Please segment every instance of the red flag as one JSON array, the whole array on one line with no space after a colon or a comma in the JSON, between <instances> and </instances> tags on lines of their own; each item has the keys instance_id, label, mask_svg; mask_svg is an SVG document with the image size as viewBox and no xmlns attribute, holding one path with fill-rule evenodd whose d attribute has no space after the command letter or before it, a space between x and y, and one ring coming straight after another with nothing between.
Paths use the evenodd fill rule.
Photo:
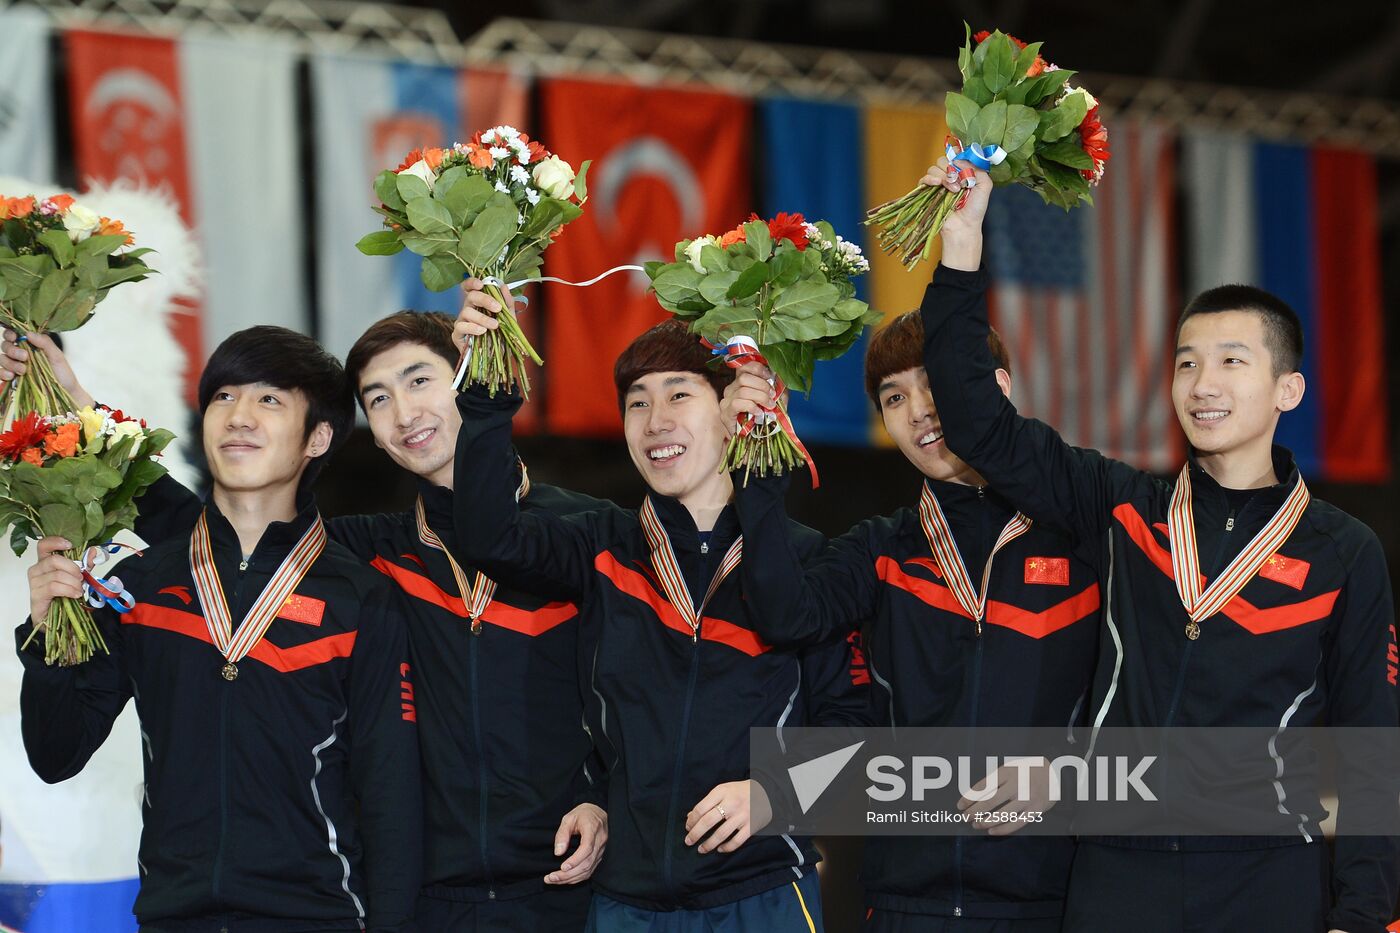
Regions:
<instances>
[{"instance_id":1,"label":"red flag","mask_svg":"<svg viewBox=\"0 0 1400 933\"><path fill-rule=\"evenodd\" d=\"M541 81L540 104L543 116L542 143L576 166L586 159L594 159L588 178L589 200L584 213L546 253L546 273L577 282L617 265L654 259L673 260L676 240L729 229L749 215L752 108L748 100L718 93L594 81L557 79ZM592 436L619 434L620 422L611 372L616 358L631 340L665 316L640 273L617 275L587 288L546 285L549 312L546 327L546 420L552 433Z\"/></svg>"},{"instance_id":2,"label":"red flag","mask_svg":"<svg viewBox=\"0 0 1400 933\"><path fill-rule=\"evenodd\" d=\"M172 39L72 30L65 37L78 174L81 178L106 183L120 178L169 187L188 226L195 226L185 138L177 46ZM203 369L199 303L181 300L189 311L173 318L173 330L187 357L186 397L193 407L198 375Z\"/></svg>"}]
</instances>

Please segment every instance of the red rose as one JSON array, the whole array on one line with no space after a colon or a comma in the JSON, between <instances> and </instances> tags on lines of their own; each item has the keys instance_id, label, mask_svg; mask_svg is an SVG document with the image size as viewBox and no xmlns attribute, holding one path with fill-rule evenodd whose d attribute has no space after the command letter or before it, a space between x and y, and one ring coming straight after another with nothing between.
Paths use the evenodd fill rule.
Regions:
<instances>
[{"instance_id":1,"label":"red rose","mask_svg":"<svg viewBox=\"0 0 1400 933\"><path fill-rule=\"evenodd\" d=\"M30 413L14 421L10 429L0 435L0 457L18 461L26 450L42 445L48 432L45 420L35 412Z\"/></svg>"},{"instance_id":2,"label":"red rose","mask_svg":"<svg viewBox=\"0 0 1400 933\"><path fill-rule=\"evenodd\" d=\"M805 218L799 213L790 214L785 212L780 212L772 219L767 222L771 238L776 242L782 239L788 239L799 250L805 250L808 244ZM756 214L751 216L750 220L760 220Z\"/></svg>"}]
</instances>

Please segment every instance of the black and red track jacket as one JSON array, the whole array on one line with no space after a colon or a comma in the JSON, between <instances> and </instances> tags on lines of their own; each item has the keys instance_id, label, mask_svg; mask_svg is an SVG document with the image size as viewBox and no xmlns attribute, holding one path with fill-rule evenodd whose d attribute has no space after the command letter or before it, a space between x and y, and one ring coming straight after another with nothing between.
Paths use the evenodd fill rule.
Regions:
<instances>
[{"instance_id":1,"label":"black and red track jacket","mask_svg":"<svg viewBox=\"0 0 1400 933\"><path fill-rule=\"evenodd\" d=\"M109 651L73 668L45 667L41 637L19 653L25 669L21 693L22 733L30 764L43 780L57 783L78 773L105 739L128 699L134 699L141 724L145 778L137 917L144 932L225 930L249 933L410 929L421 873L421 814L416 727L400 705L411 680L403 629L392 590L343 548L330 541L264 637L240 663L234 682L220 676L226 660L212 645L189 565L188 530L120 563L118 572L137 604L125 615L102 609L96 615ZM236 533L211 500L207 505L211 548L236 626L317 515L309 496L293 521L271 523L245 563ZM28 621L15 634L21 646L32 630Z\"/></svg>"},{"instance_id":2,"label":"black and red track jacket","mask_svg":"<svg viewBox=\"0 0 1400 933\"><path fill-rule=\"evenodd\" d=\"M1100 594L1095 566L1062 534L1037 524L996 553L989 585L987 610L980 631L947 585L914 508L867 520L830 542L821 557L806 569L785 532L784 479L751 479L736 497L745 542L744 585L762 637L775 644L805 645L864 625L870 675L879 686L885 718L896 727L1069 727L1082 717L1096 658ZM989 918L1061 916L1074 844L1069 837L978 836L877 837L867 838L862 878L871 906L900 912ZM940 504L975 587L1000 532L1016 511L994 492L972 486L925 480Z\"/></svg>"},{"instance_id":3,"label":"black and red track jacket","mask_svg":"<svg viewBox=\"0 0 1400 933\"><path fill-rule=\"evenodd\" d=\"M421 542L413 511L331 518L326 524L329 537L389 578L403 595L401 605L414 672L413 695L404 697L405 710L415 709L422 760L425 859L424 893L447 900L478 901L518 897L543 890L543 877L563 860L553 854L553 839L563 815L583 801L604 805L603 774L585 728L577 662L578 640L577 610L571 602L546 600L523 590L499 587L481 619L480 634L473 635L446 555ZM157 540L194 522L199 500L172 479L162 478L146 494L136 532L146 540ZM535 483L524 502L524 508L565 515L601 506L601 500ZM419 481L428 524L447 548L456 548L450 490Z\"/></svg>"},{"instance_id":4,"label":"black and red track jacket","mask_svg":"<svg viewBox=\"0 0 1400 933\"><path fill-rule=\"evenodd\" d=\"M803 651L778 651L760 638L737 571L729 575L710 599L696 637L654 577L649 547L636 512L615 507L567 517L516 508L510 423L520 398L468 390L458 400L463 416L456 463L458 538L469 557L503 579L519 578L579 600L584 628L581 660L590 700L587 710L593 737L608 766L608 852L593 877L595 891L648 910L701 909L725 904L792 882L812 870L818 855L808 841L790 836L755 836L735 852L702 854L684 844L686 813L717 785L749 778L749 728L868 722L870 699L844 639ZM704 545L688 510L673 498L651 496L693 600L701 598L740 528L733 506L725 509ZM790 522L787 527L804 556L816 553L821 535Z\"/></svg>"},{"instance_id":5,"label":"black and red track jacket","mask_svg":"<svg viewBox=\"0 0 1400 933\"><path fill-rule=\"evenodd\" d=\"M1167 533L1168 507L1175 479L1162 480L1093 451L1068 446L1049 425L1020 416L995 385L987 338L986 275L939 267L923 301L926 366L948 446L1029 516L1060 526L1095 547L1108 597L1091 720L1110 726L1237 726L1283 728L1306 725L1396 727L1400 722L1392 598L1383 550L1372 530L1340 510L1313 497L1300 522L1278 553L1281 560L1261 571L1220 613L1202 622L1198 640L1184 636L1188 617L1175 588ZM1357 933L1381 933L1400 890L1400 844L1388 837L1340 836L1336 842L1330 927ZM1220 573L1272 516L1300 479L1289 453L1275 446L1275 472L1283 482L1260 490L1236 515L1220 486L1192 461L1193 505L1202 572L1209 581ZM1299 821L1298 837L1119 838L1122 845L1226 849L1322 840L1316 822L1325 811L1318 799L1290 792L1286 807ZM1348 774L1340 775L1341 819L1345 819ZM1300 768L1275 756L1278 768Z\"/></svg>"}]
</instances>

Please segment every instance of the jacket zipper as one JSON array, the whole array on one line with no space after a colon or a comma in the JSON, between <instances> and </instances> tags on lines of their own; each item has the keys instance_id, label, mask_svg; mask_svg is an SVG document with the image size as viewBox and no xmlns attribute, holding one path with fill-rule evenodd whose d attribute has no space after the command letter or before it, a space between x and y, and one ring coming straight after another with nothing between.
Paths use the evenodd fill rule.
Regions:
<instances>
[{"instance_id":1,"label":"jacket zipper","mask_svg":"<svg viewBox=\"0 0 1400 933\"><path fill-rule=\"evenodd\" d=\"M482 866L488 880L488 900L495 900L496 894L489 863L487 830L489 802L485 748L482 732L480 713L478 667L478 649L479 637L469 637L468 641L469 661L469 688L472 710L473 727L477 746L479 778L479 829Z\"/></svg>"},{"instance_id":2,"label":"jacket zipper","mask_svg":"<svg viewBox=\"0 0 1400 933\"><path fill-rule=\"evenodd\" d=\"M219 837L213 870L212 895L216 898L221 897L221 876L227 841L229 817L228 808L228 751L229 693L236 687L236 682L226 682L220 692L219 761L219 816L220 820ZM233 602L239 611L243 609L241 594L247 571L251 558L240 558L239 571L233 594Z\"/></svg>"},{"instance_id":3,"label":"jacket zipper","mask_svg":"<svg viewBox=\"0 0 1400 933\"><path fill-rule=\"evenodd\" d=\"M982 670L984 645L981 619L976 619L975 624L975 638L969 730L969 741L975 736L980 708L980 685ZM954 916L961 917L963 912L963 898L964 894L962 868L964 841L964 835L960 832L955 838L954 863L955 879ZM980 502L985 502L985 487L977 487L977 497ZM986 515L984 510L980 515L981 524L985 524ZM986 528L978 528L985 538Z\"/></svg>"},{"instance_id":4,"label":"jacket zipper","mask_svg":"<svg viewBox=\"0 0 1400 933\"><path fill-rule=\"evenodd\" d=\"M691 664L682 717L680 734L678 739L673 778L672 794L667 816L665 845L663 857L663 879L667 891L674 889L673 857L681 784L680 778L683 772L684 753L688 740L688 732L698 674L699 662L698 627L693 645Z\"/></svg>"},{"instance_id":5,"label":"jacket zipper","mask_svg":"<svg viewBox=\"0 0 1400 933\"><path fill-rule=\"evenodd\" d=\"M1189 659L1195 640L1188 640L1184 649L1176 682L1164 727L1170 727L1173 723L1184 687L1184 680ZM1237 523L1236 509L1230 508L1224 527L1224 531L1216 551L1212 565L1212 571L1218 573L1228 543Z\"/></svg>"}]
</instances>

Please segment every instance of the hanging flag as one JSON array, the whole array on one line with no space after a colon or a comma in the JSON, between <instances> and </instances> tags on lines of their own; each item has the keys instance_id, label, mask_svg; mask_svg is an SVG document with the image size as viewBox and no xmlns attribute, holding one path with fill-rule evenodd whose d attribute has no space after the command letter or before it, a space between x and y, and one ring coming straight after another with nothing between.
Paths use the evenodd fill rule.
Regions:
<instances>
[{"instance_id":1,"label":"hanging flag","mask_svg":"<svg viewBox=\"0 0 1400 933\"><path fill-rule=\"evenodd\" d=\"M405 309L457 312L461 303L460 292L431 292L420 281L420 258L406 251L388 263L361 255L354 245L362 235L375 229L382 220L374 211L373 179L381 170L397 167L408 151L425 146L441 147L467 140L473 133L504 122L527 132L528 86L523 79L504 72L468 70L371 58L322 54L311 59L315 150L326 155L316 166L316 243L318 263L318 330L321 341L332 352L342 357L368 326L388 314ZM522 315L522 324L530 323L531 314Z\"/></svg>"},{"instance_id":2,"label":"hanging flag","mask_svg":"<svg viewBox=\"0 0 1400 933\"><path fill-rule=\"evenodd\" d=\"M865 207L881 204L905 194L943 154L947 127L942 107L871 105L863 110ZM906 271L897 257L872 246L866 253L871 265L867 297L872 307L884 314L886 323L901 314L919 308L931 272L941 254L941 242L935 242L927 264ZM870 436L879 446L893 446L879 415L872 406L866 410L871 412ZM859 389L864 396L863 379Z\"/></svg>"},{"instance_id":3,"label":"hanging flag","mask_svg":"<svg viewBox=\"0 0 1400 933\"><path fill-rule=\"evenodd\" d=\"M1191 244L1188 279L1192 294L1223 283L1254 284L1281 297L1295 310L1303 324L1305 347L1301 368L1307 386L1301 405L1280 418L1276 441L1292 450L1303 475L1338 482L1381 483L1389 478L1390 468L1377 204L1379 199L1374 158L1359 152L1261 142L1239 134L1195 133L1185 138L1183 150Z\"/></svg>"},{"instance_id":4,"label":"hanging flag","mask_svg":"<svg viewBox=\"0 0 1400 933\"><path fill-rule=\"evenodd\" d=\"M50 23L47 13L33 7L10 6L0 9L0 176L16 176L40 182L54 182L54 118L51 85ZM22 196L31 192L4 192L11 196Z\"/></svg>"},{"instance_id":5,"label":"hanging flag","mask_svg":"<svg viewBox=\"0 0 1400 933\"><path fill-rule=\"evenodd\" d=\"M990 312L1011 356L1014 401L1021 412L1055 425L1070 443L1094 448L1144 469L1165 472L1178 466L1184 451L1168 393L1177 304L1172 248L1173 234L1174 139L1164 128L1122 118L1113 125L1113 164L1094 194L1094 208L1069 211L1045 205L1038 195L1018 185L997 189L985 223L986 263L994 279Z\"/></svg>"},{"instance_id":6,"label":"hanging flag","mask_svg":"<svg viewBox=\"0 0 1400 933\"><path fill-rule=\"evenodd\" d=\"M866 206L860 184L866 152L861 144L861 112L855 105L773 97L759 103L758 122L762 148L760 160L765 218L783 211L801 213L810 220L826 219L840 236L863 247L867 238L862 223ZM793 394L790 405L793 423L804 443L868 445L870 404L863 391L863 358L869 335L864 335L843 357L816 363L810 395ZM866 276L855 279L858 298L869 300Z\"/></svg>"},{"instance_id":7,"label":"hanging flag","mask_svg":"<svg viewBox=\"0 0 1400 933\"><path fill-rule=\"evenodd\" d=\"M168 188L203 246L207 285L204 295L173 325L189 360L187 394L191 401L207 352L230 333L253 324L279 324L300 331L309 330L302 221L305 171L297 166L296 53L293 44L268 37L252 42L215 38L179 39L74 30L65 35L71 99L70 104L79 176L105 183L121 179Z\"/></svg>"},{"instance_id":8,"label":"hanging flag","mask_svg":"<svg viewBox=\"0 0 1400 933\"><path fill-rule=\"evenodd\" d=\"M582 215L546 253L545 273L572 281L585 280L617 264L674 258L674 243L685 238L728 230L749 217L752 104L743 98L714 92L568 79L541 81L542 140L573 164L593 159L588 181L590 199ZM631 340L666 316L649 292L645 274L618 274L587 288L544 286L548 306L544 352L547 424L553 433L610 437L621 432L612 372L615 359Z\"/></svg>"}]
</instances>

